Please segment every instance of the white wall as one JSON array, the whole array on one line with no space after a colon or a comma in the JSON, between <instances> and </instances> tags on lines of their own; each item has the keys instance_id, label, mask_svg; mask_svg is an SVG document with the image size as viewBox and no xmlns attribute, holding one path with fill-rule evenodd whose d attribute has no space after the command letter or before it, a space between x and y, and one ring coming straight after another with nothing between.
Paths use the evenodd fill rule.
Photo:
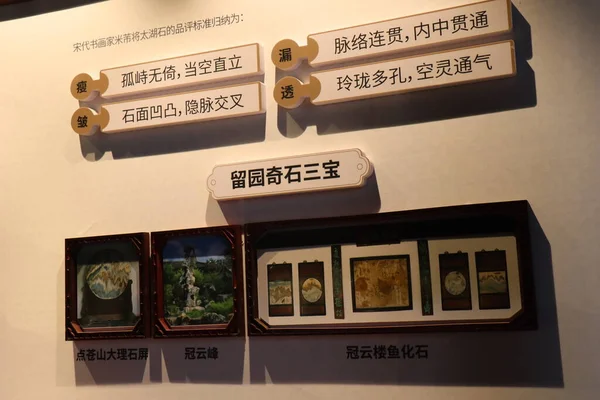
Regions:
<instances>
[{"instance_id":1,"label":"white wall","mask_svg":"<svg viewBox=\"0 0 600 400\"><path fill-rule=\"evenodd\" d=\"M572 399L597 397L600 348L597 341L600 324L598 285L600 189L598 183L600 136L597 24L600 9L598 1L515 0L515 5L531 28L532 58L527 61L533 73L521 68L516 83L396 98L393 115L378 121L377 110L354 106L279 116L275 102L269 98L265 138L260 138L261 119L240 127L228 123L182 130L177 143L163 141L164 135L135 136L128 144L130 151L151 154L142 158L107 152L94 161L93 145L123 148L123 143L82 141L70 128L70 117L78 105L68 92L71 79L81 71L97 76L99 69L259 41L268 53L277 40L289 37L301 42L312 33L467 3L463 0L376 1L308 0L296 2L114 0L96 5L0 24L0 247L2 251L0 289L0 399L184 398L348 398ZM516 199L529 199L541 227L533 229L540 327L537 332L283 339L251 340L210 340L96 344L103 347L146 346L152 351L149 363L75 363L75 345L64 342L64 276L63 241L65 237L172 229L273 219L398 210ZM352 147L360 147L375 164L376 182L357 192L250 201L221 206L210 199L204 183L214 164ZM72 43L227 13L244 14L241 24L74 54ZM399 344L429 344L429 361L345 361L345 345ZM217 361L191 363L181 360L184 346L218 346L222 355ZM261 141L229 146L245 134L257 136ZM276 70L267 62L265 82L272 88ZM496 108L499 112L468 116L473 108ZM498 91L511 96L492 98ZM286 125L289 138L279 132ZM299 127L309 125L301 135ZM438 120L446 112L450 118Z\"/></svg>"}]
</instances>

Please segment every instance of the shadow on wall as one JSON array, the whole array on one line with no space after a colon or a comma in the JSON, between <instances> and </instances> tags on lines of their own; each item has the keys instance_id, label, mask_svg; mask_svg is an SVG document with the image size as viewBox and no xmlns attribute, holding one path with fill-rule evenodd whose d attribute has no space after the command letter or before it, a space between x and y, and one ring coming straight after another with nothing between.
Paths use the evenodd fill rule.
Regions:
<instances>
[{"instance_id":1,"label":"shadow on wall","mask_svg":"<svg viewBox=\"0 0 600 400\"><path fill-rule=\"evenodd\" d=\"M88 137L80 136L80 145L83 156L89 161L99 161L106 152L111 152L114 159L121 159L173 153L236 145L264 141L266 128L266 114L252 116L204 122L200 124L194 124L155 128L137 131L119 133L114 135L98 134Z\"/></svg>"},{"instance_id":2,"label":"shadow on wall","mask_svg":"<svg viewBox=\"0 0 600 400\"><path fill-rule=\"evenodd\" d=\"M97 133L91 136L79 136L81 151L85 159L89 161L98 161L108 152L112 153L113 160L183 152L211 148L224 147L264 141L266 134L266 113L261 114L236 118L207 121L196 123L158 127L114 134ZM225 82L215 82L187 87L184 91L207 90L232 85L242 84L252 82L264 82L264 74L258 77L246 77ZM87 107L99 112L102 105L102 99L98 97L88 102L79 102L79 107ZM167 96L181 92L181 88L161 90L161 95ZM141 94L129 96L128 101L142 99L147 95Z\"/></svg>"},{"instance_id":3,"label":"shadow on wall","mask_svg":"<svg viewBox=\"0 0 600 400\"><path fill-rule=\"evenodd\" d=\"M20 2L15 4L0 6L0 22L5 21L22 18L58 11L70 8L92 4L101 2L106 0L55 0L51 1L43 0L23 0Z\"/></svg>"},{"instance_id":4,"label":"shadow on wall","mask_svg":"<svg viewBox=\"0 0 600 400\"><path fill-rule=\"evenodd\" d=\"M165 341L162 348L168 380L172 383L199 383L222 384L243 384L243 378L245 347L245 338L219 338L218 340L204 339L193 339L185 341ZM205 359L204 349L208 349L211 347L218 349L218 358Z\"/></svg>"},{"instance_id":5,"label":"shadow on wall","mask_svg":"<svg viewBox=\"0 0 600 400\"><path fill-rule=\"evenodd\" d=\"M160 359L160 349L149 340L119 340L115 341L73 342L73 358L75 366L75 382L77 386L113 384L121 384L142 383L144 379L144 373L148 359Z\"/></svg>"},{"instance_id":6,"label":"shadow on wall","mask_svg":"<svg viewBox=\"0 0 600 400\"><path fill-rule=\"evenodd\" d=\"M243 338L220 338L216 340L207 339L167 340L148 340L102 341L95 343L73 344L73 352L75 367L75 381L77 386L158 383L163 381L162 359L163 357L167 376L165 381L179 383L243 384L243 376L245 343ZM149 361L128 359L123 361L109 360L89 360L90 352L97 357L101 348L104 353L114 351L114 357L118 357L124 350L128 355L132 350L139 359L140 349L148 349ZM86 361L76 361L80 351L86 354ZM207 350L217 348L217 353L208 358ZM149 379L144 379L145 369L149 363Z\"/></svg>"},{"instance_id":7,"label":"shadow on wall","mask_svg":"<svg viewBox=\"0 0 600 400\"><path fill-rule=\"evenodd\" d=\"M422 123L534 107L537 103L535 75L527 61L532 58L531 28L529 24L518 10L513 5L513 31L508 35L496 39L495 41L511 39L515 41L517 69L517 76L509 78L455 86L328 105L314 106L307 101L296 109L288 110L278 106L278 128L282 135L291 138L300 136L308 126L316 125L318 134L330 134ZM309 71L304 63L302 68L292 74L277 70L276 82L286 75L293 75L307 82ZM456 45L448 45L438 48L442 50L455 47ZM382 59L389 59L394 57L388 56Z\"/></svg>"},{"instance_id":8,"label":"shadow on wall","mask_svg":"<svg viewBox=\"0 0 600 400\"><path fill-rule=\"evenodd\" d=\"M249 338L250 378L252 383L299 384L303 383L318 384L363 384L467 386L564 387L557 318L550 245L534 215L531 220L533 261L538 309L538 330L530 331L421 334L352 336ZM388 357L390 346L394 346L400 359L375 359L372 349L376 346L386 346ZM417 346L427 346L427 358L416 356ZM351 358L348 346L357 346L359 359ZM372 357L363 358L361 347Z\"/></svg>"}]
</instances>

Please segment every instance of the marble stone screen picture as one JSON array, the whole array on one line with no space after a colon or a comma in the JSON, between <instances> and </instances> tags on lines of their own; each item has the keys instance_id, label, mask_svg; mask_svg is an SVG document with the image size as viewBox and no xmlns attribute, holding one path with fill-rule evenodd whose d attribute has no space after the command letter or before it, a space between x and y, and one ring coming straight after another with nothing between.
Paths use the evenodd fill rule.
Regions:
<instances>
[{"instance_id":1,"label":"marble stone screen picture","mask_svg":"<svg viewBox=\"0 0 600 400\"><path fill-rule=\"evenodd\" d=\"M487 271L485 272L479 272L478 275L479 283L479 289L481 294L499 294L507 292L507 286L506 271Z\"/></svg>"},{"instance_id":2,"label":"marble stone screen picture","mask_svg":"<svg viewBox=\"0 0 600 400\"><path fill-rule=\"evenodd\" d=\"M350 259L351 269L353 312L393 311L412 309L412 298L410 268L410 260L408 255L399 255L397 256L386 256L355 258Z\"/></svg>"},{"instance_id":3,"label":"marble stone screen picture","mask_svg":"<svg viewBox=\"0 0 600 400\"><path fill-rule=\"evenodd\" d=\"M272 264L268 266L268 294L269 298L268 302L269 306L269 315L274 317L279 316L289 316L294 315L292 277L292 264L288 263L283 263L281 264Z\"/></svg>"},{"instance_id":4,"label":"marble stone screen picture","mask_svg":"<svg viewBox=\"0 0 600 400\"><path fill-rule=\"evenodd\" d=\"M441 286L442 310L446 311L459 310L472 310L470 277L469 268L469 260L468 253L464 252L457 253L445 253L439 255L440 280Z\"/></svg>"},{"instance_id":5,"label":"marble stone screen picture","mask_svg":"<svg viewBox=\"0 0 600 400\"><path fill-rule=\"evenodd\" d=\"M323 296L323 286L320 281L314 278L307 278L302 284L302 295L305 300L310 303L315 303L320 300Z\"/></svg>"},{"instance_id":6,"label":"marble stone screen picture","mask_svg":"<svg viewBox=\"0 0 600 400\"><path fill-rule=\"evenodd\" d=\"M163 299L164 303L165 317L171 326L225 324L229 322L233 316L234 310L234 294L232 249L230 243L222 236L198 235L170 239L166 243L162 253Z\"/></svg>"},{"instance_id":7,"label":"marble stone screen picture","mask_svg":"<svg viewBox=\"0 0 600 400\"><path fill-rule=\"evenodd\" d=\"M77 254L77 315L80 325L84 328L101 328L134 326L140 318L139 269L140 268L135 249L131 243L123 241L98 244L91 244L83 246Z\"/></svg>"},{"instance_id":8,"label":"marble stone screen picture","mask_svg":"<svg viewBox=\"0 0 600 400\"><path fill-rule=\"evenodd\" d=\"M506 254L505 250L496 249L495 251L480 251L475 253L476 266L477 270L477 284L479 296L480 309L505 309L510 308L510 299L507 267Z\"/></svg>"},{"instance_id":9,"label":"marble stone screen picture","mask_svg":"<svg viewBox=\"0 0 600 400\"><path fill-rule=\"evenodd\" d=\"M293 305L292 296L292 285L291 281L270 281L269 284L269 305Z\"/></svg>"},{"instance_id":10,"label":"marble stone screen picture","mask_svg":"<svg viewBox=\"0 0 600 400\"><path fill-rule=\"evenodd\" d=\"M451 271L445 276L443 284L444 288L449 294L454 296L458 296L465 292L467 288L467 281L465 277L461 272L455 271Z\"/></svg>"},{"instance_id":11,"label":"marble stone screen picture","mask_svg":"<svg viewBox=\"0 0 600 400\"><path fill-rule=\"evenodd\" d=\"M300 295L300 316L313 316L326 315L326 298L327 294L325 290L324 262L316 260L312 262L303 262L298 264L299 291Z\"/></svg>"}]
</instances>

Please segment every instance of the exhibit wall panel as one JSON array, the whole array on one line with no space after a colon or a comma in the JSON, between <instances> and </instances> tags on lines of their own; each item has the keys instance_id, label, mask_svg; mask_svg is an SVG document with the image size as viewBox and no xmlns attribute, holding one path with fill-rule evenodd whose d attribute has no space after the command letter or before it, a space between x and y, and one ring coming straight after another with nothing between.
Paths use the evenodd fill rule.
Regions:
<instances>
[{"instance_id":1,"label":"exhibit wall panel","mask_svg":"<svg viewBox=\"0 0 600 400\"><path fill-rule=\"evenodd\" d=\"M600 207L600 135L597 23L600 7L598 1L514 0L517 53L517 77L510 80L354 102L343 106L306 106L290 112L278 108L270 93L282 75L268 60L272 47L286 37L303 45L310 34L467 4L467 0L302 1L298 2L116 0L0 24L0 247L2 251L0 289L0 399L147 399L201 397L220 399L310 398L505 399L596 399L600 361L599 269ZM532 206L533 257L539 322L538 331L357 336L120 341L78 345L64 340L65 287L64 238L239 224L251 222L371 213L524 199ZM71 130L71 115L80 105L68 92L72 78L84 71L96 79L102 69L237 46L260 42L265 56L266 114L239 120L209 122L176 128L116 134L110 138L82 138ZM375 174L363 188L322 193L218 203L212 199L205 183L215 165L347 149L360 148L373 164ZM121 44L75 51L75 44L225 15L234 16L234 23ZM348 360L346 346L391 345L401 347L406 344L429 346L427 360ZM79 349L98 348L149 348L149 361L76 362ZM217 360L184 360L185 347L219 347Z\"/></svg>"}]
</instances>

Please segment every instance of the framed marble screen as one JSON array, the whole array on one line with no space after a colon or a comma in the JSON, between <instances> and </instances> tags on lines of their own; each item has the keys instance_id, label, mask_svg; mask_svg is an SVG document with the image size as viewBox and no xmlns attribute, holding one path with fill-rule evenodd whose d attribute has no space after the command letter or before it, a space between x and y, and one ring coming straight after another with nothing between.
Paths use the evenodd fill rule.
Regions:
<instances>
[{"instance_id":1,"label":"framed marble screen","mask_svg":"<svg viewBox=\"0 0 600 400\"><path fill-rule=\"evenodd\" d=\"M66 340L99 339L143 338L149 336L150 313L148 264L149 248L149 237L147 233L133 233L116 235L66 239L65 244L66 296Z\"/></svg>"}]
</instances>

